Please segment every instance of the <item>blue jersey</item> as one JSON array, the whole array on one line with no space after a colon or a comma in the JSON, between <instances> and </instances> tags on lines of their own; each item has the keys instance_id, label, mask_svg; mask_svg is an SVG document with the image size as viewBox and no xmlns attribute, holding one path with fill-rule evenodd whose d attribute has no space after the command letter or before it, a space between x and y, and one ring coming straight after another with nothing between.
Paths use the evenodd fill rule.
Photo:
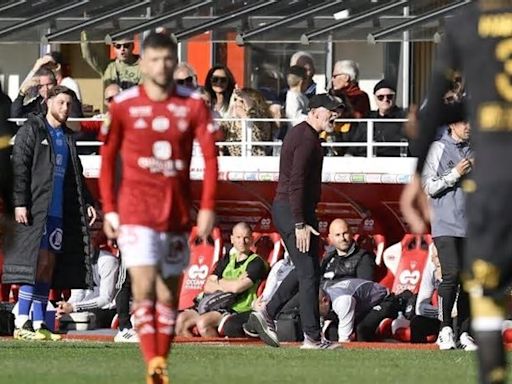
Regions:
<instances>
[{"instance_id":1,"label":"blue jersey","mask_svg":"<svg viewBox=\"0 0 512 384\"><path fill-rule=\"evenodd\" d=\"M55 157L55 162L53 176L53 185L52 198L49 211L48 216L59 218L63 218L63 205L64 183L64 179L69 156L69 149L67 145L66 138L62 127L53 128L47 123L47 127L51 137L51 143Z\"/></svg>"}]
</instances>

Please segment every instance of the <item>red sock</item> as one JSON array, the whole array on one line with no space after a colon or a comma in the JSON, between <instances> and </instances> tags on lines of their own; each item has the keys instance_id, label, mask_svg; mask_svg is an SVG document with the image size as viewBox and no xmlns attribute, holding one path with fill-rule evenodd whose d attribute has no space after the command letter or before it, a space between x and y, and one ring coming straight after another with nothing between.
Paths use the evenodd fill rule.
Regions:
<instances>
[{"instance_id":1,"label":"red sock","mask_svg":"<svg viewBox=\"0 0 512 384\"><path fill-rule=\"evenodd\" d=\"M9 301L9 297L11 289L11 284L1 284L0 287L1 287L0 294L0 301L10 302Z\"/></svg>"},{"instance_id":2,"label":"red sock","mask_svg":"<svg viewBox=\"0 0 512 384\"><path fill-rule=\"evenodd\" d=\"M156 321L155 321L157 330L156 331L157 349L158 355L167 358L170 348L172 342L174 338L175 323L177 314L176 310L169 305L157 301L156 308Z\"/></svg>"},{"instance_id":3,"label":"red sock","mask_svg":"<svg viewBox=\"0 0 512 384\"><path fill-rule=\"evenodd\" d=\"M134 317L135 323L134 325L140 340L140 348L145 362L148 363L154 357L158 356L156 344L155 315L154 301L145 300L134 304Z\"/></svg>"}]
</instances>

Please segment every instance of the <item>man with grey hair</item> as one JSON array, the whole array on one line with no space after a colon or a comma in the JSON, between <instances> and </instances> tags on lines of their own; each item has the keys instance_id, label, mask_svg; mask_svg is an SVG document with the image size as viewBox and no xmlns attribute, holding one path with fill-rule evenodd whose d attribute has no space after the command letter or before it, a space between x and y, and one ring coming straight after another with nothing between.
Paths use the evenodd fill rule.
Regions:
<instances>
[{"instance_id":1,"label":"man with grey hair","mask_svg":"<svg viewBox=\"0 0 512 384\"><path fill-rule=\"evenodd\" d=\"M297 51L291 56L290 61L290 67L297 66L303 67L306 71L306 75L304 87L304 93L309 99L317 93L317 84L313 81L313 77L315 73L315 69L313 56L309 53L305 51Z\"/></svg>"},{"instance_id":2,"label":"man with grey hair","mask_svg":"<svg viewBox=\"0 0 512 384\"><path fill-rule=\"evenodd\" d=\"M367 117L370 111L370 106L368 94L361 90L358 84L359 78L359 66L354 60L340 60L335 63L331 81L331 89L330 93L336 96L341 97L346 96L352 108L354 117L357 118Z\"/></svg>"}]
</instances>

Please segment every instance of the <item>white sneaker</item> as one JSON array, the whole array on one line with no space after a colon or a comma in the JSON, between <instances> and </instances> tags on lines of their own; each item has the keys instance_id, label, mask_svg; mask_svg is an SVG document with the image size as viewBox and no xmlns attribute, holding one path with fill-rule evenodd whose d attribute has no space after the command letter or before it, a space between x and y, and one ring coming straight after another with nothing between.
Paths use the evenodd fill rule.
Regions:
<instances>
[{"instance_id":1,"label":"white sneaker","mask_svg":"<svg viewBox=\"0 0 512 384\"><path fill-rule=\"evenodd\" d=\"M300 349L309 350L328 350L335 349L339 348L339 345L328 340L322 337L320 341L316 341L312 339L306 335L304 335L304 341L300 348Z\"/></svg>"},{"instance_id":2,"label":"white sneaker","mask_svg":"<svg viewBox=\"0 0 512 384\"><path fill-rule=\"evenodd\" d=\"M466 332L465 332L460 335L460 336L459 340L460 348L466 351L474 351L478 350L478 346L476 344L474 339Z\"/></svg>"},{"instance_id":3,"label":"white sneaker","mask_svg":"<svg viewBox=\"0 0 512 384\"><path fill-rule=\"evenodd\" d=\"M123 343L137 343L139 342L139 338L134 329L132 327L131 329L127 329L119 330L115 337L114 338L114 342Z\"/></svg>"},{"instance_id":4,"label":"white sneaker","mask_svg":"<svg viewBox=\"0 0 512 384\"><path fill-rule=\"evenodd\" d=\"M260 339L270 346L275 347L279 347L280 343L278 339L273 319L270 318L265 309L250 313L249 320L250 320L255 332L259 335Z\"/></svg>"},{"instance_id":5,"label":"white sneaker","mask_svg":"<svg viewBox=\"0 0 512 384\"><path fill-rule=\"evenodd\" d=\"M446 326L444 327L443 327L439 333L436 343L439 347L440 350L446 350L455 349L456 347L454 335L452 328Z\"/></svg>"}]
</instances>

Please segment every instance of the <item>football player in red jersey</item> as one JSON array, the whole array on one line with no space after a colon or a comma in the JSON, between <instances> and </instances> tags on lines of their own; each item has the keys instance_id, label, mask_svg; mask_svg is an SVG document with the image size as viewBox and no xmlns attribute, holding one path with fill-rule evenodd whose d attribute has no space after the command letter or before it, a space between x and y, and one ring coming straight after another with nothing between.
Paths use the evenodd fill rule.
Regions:
<instances>
[{"instance_id":1,"label":"football player in red jersey","mask_svg":"<svg viewBox=\"0 0 512 384\"><path fill-rule=\"evenodd\" d=\"M110 121L101 154L100 192L105 213L104 230L108 238L116 238L131 276L134 305L135 327L140 339L140 347L147 366L147 383L169 383L166 360L173 337L178 304L178 286L179 276L188 263L187 231L190 227L191 192L190 169L193 141L199 142L204 158L204 176L201 203L197 218L199 236L208 236L214 224L214 207L217 178L217 154L214 137L215 131L208 108L198 94L189 89L175 85L172 80L177 61L177 48L175 42L167 35L152 32L143 42L141 66L144 76L143 84L127 90L116 97L110 108ZM116 180L116 160L119 155L121 160L122 175L118 186Z\"/></svg>"}]
</instances>

